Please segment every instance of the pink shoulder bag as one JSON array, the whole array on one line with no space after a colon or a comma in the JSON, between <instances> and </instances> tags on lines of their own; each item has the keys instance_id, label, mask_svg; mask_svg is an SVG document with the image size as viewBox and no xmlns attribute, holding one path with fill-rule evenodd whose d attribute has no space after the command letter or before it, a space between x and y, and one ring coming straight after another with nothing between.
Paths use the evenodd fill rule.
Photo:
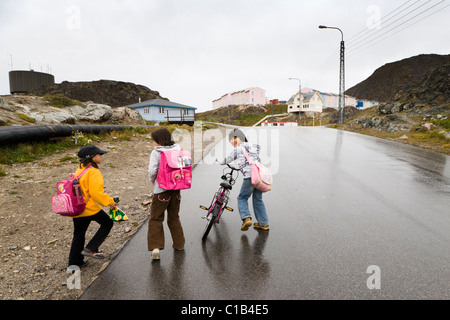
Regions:
<instances>
[{"instance_id":1,"label":"pink shoulder bag","mask_svg":"<svg viewBox=\"0 0 450 320\"><path fill-rule=\"evenodd\" d=\"M271 185L273 181L273 177L268 168L263 165L258 161L252 161L248 154L243 146L241 146L243 152L251 166L251 177L252 185L257 189L263 192L271 191Z\"/></svg>"}]
</instances>

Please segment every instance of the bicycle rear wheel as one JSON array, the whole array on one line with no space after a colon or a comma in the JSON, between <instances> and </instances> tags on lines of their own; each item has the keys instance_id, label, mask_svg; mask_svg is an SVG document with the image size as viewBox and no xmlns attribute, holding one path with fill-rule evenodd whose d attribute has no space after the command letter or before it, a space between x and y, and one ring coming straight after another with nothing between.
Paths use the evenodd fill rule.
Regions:
<instances>
[{"instance_id":1,"label":"bicycle rear wheel","mask_svg":"<svg viewBox=\"0 0 450 320\"><path fill-rule=\"evenodd\" d=\"M211 219L208 221L202 237L202 240L205 240L207 237L212 227L216 221L217 218L220 211L220 206L217 204L216 204L211 213Z\"/></svg>"}]
</instances>

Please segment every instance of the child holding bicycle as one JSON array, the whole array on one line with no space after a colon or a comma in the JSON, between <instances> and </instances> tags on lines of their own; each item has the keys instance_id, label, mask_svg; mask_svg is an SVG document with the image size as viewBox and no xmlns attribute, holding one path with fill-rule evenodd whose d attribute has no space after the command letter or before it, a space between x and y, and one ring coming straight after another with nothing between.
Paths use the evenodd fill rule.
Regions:
<instances>
[{"instance_id":1,"label":"child holding bicycle","mask_svg":"<svg viewBox=\"0 0 450 320\"><path fill-rule=\"evenodd\" d=\"M253 209L255 217L257 221L253 225L255 229L269 230L268 218L265 206L262 197L262 191L259 190L253 187L251 181L251 165L247 160L242 147L244 148L250 157L259 161L260 146L256 144L250 144L243 132L239 129L233 129L229 135L229 142L233 145L234 149L226 158L218 162L223 165L236 160L238 161L238 166L244 177L242 186L238 198L238 207L241 218L243 222L241 228L242 231L247 231L252 224L251 215L249 210L248 199L252 196Z\"/></svg>"},{"instance_id":2,"label":"child holding bicycle","mask_svg":"<svg viewBox=\"0 0 450 320\"><path fill-rule=\"evenodd\" d=\"M152 252L151 256L153 260L160 260L160 250L164 249L165 240L163 226L164 214L167 209L167 223L172 236L174 250L183 250L185 242L184 232L179 217L179 212L181 199L180 190L166 190L161 188L156 180L158 174L161 158L161 152L171 150L180 150L180 146L173 141L170 131L165 128L161 128L151 133L154 147L155 147L150 156L148 171L148 176L151 182L154 186L148 230L147 238L148 250Z\"/></svg>"}]
</instances>

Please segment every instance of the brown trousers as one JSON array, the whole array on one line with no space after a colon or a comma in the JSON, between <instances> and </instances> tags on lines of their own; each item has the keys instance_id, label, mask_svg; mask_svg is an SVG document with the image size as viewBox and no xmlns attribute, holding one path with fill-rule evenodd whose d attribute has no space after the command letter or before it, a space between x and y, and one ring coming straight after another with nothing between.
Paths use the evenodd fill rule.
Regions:
<instances>
[{"instance_id":1,"label":"brown trousers","mask_svg":"<svg viewBox=\"0 0 450 320\"><path fill-rule=\"evenodd\" d=\"M150 217L148 225L148 235L147 233L148 250L151 251L157 248L163 250L165 242L163 224L165 211L167 210L167 222L172 238L174 248L178 250L184 249L185 239L183 230L179 216L179 212L181 199L180 190L175 190L173 191L166 191L162 193L153 195L152 200Z\"/></svg>"}]
</instances>

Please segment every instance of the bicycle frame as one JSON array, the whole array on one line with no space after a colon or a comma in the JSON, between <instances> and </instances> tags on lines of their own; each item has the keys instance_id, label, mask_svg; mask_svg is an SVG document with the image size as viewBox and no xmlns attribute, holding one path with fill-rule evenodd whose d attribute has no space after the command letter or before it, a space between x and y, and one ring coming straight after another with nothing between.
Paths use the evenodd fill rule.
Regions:
<instances>
[{"instance_id":1,"label":"bicycle frame","mask_svg":"<svg viewBox=\"0 0 450 320\"><path fill-rule=\"evenodd\" d=\"M239 171L239 169L232 167L227 164L231 171L222 175L222 181L218 190L214 195L214 196L209 207L207 208L204 206L200 205L200 208L209 211L203 218L208 220L207 226L204 233L203 238L204 239L206 238L211 228L214 223L219 223L220 218L225 208L226 209L233 212L233 209L227 206L229 198L229 193L237 178L233 177L233 171Z\"/></svg>"},{"instance_id":2,"label":"bicycle frame","mask_svg":"<svg viewBox=\"0 0 450 320\"><path fill-rule=\"evenodd\" d=\"M220 205L220 208L219 213L216 219L216 222L219 222L220 217L223 212L224 209L231 211L234 209L227 207L227 205L229 197L229 190L225 189L224 187L220 187L218 191L215 194L212 202L210 206L207 210L208 210L208 212L205 218L207 218L212 212L216 204Z\"/></svg>"}]
</instances>

